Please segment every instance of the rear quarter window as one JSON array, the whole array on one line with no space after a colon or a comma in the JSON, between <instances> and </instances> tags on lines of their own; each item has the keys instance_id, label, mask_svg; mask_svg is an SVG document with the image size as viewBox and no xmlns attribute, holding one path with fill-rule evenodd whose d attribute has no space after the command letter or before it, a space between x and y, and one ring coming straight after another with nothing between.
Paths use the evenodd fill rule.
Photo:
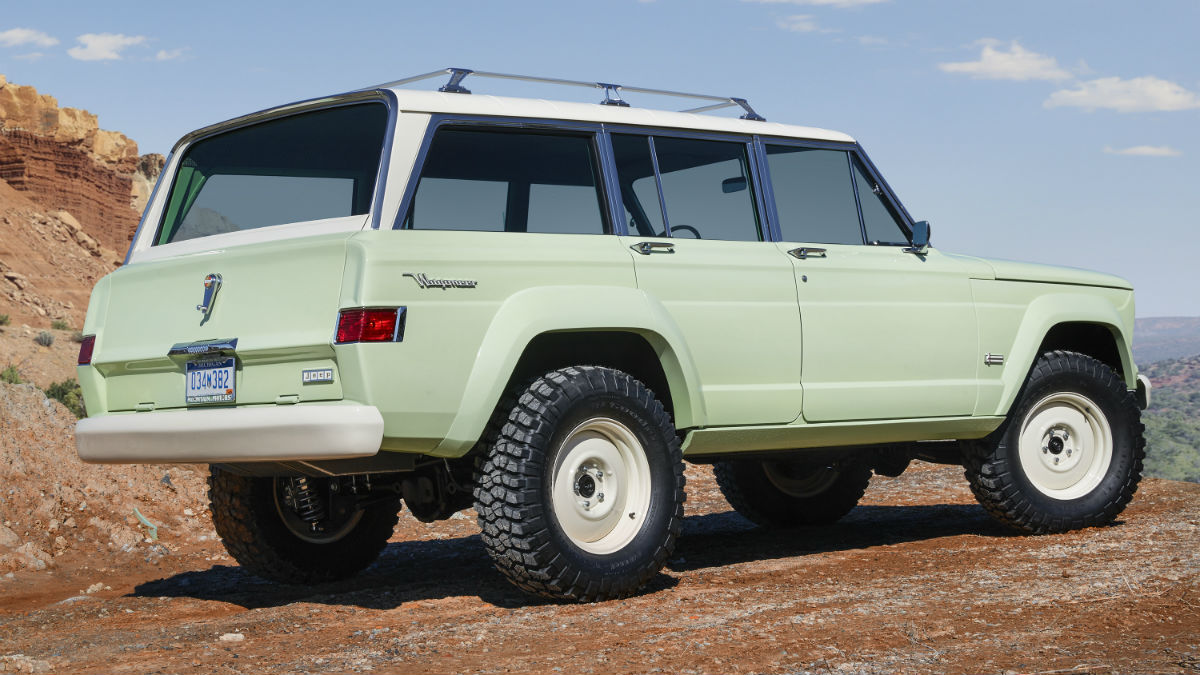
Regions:
<instances>
[{"instance_id":1,"label":"rear quarter window","mask_svg":"<svg viewBox=\"0 0 1200 675\"><path fill-rule=\"evenodd\" d=\"M155 245L290 223L366 214L370 211L386 130L388 111L382 103L364 103L304 113L240 128L195 142L185 151L171 185L163 220L155 239Z\"/></svg>"}]
</instances>

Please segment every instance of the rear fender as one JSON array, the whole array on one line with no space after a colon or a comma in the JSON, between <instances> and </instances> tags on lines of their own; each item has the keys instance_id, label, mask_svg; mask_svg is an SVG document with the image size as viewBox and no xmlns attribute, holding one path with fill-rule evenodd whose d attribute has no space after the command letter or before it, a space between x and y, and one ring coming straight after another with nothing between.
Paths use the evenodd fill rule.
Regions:
<instances>
[{"instance_id":1,"label":"rear fender","mask_svg":"<svg viewBox=\"0 0 1200 675\"><path fill-rule=\"evenodd\" d=\"M550 332L611 330L630 332L643 336L657 353L666 376L674 404L677 428L703 426L706 416L699 386L699 377L681 332L662 305L644 292L634 288L562 286L533 288L513 294L502 303L485 335L466 385L461 404L445 440L430 454L451 457L464 455L482 435L524 350L537 335ZM587 363L587 354L580 354L581 363Z\"/></svg>"}]
</instances>

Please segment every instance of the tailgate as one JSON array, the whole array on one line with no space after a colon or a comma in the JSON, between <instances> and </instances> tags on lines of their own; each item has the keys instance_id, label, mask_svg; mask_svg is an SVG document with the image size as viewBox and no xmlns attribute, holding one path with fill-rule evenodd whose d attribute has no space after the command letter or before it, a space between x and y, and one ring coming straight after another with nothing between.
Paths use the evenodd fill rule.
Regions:
<instances>
[{"instance_id":1,"label":"tailgate","mask_svg":"<svg viewBox=\"0 0 1200 675\"><path fill-rule=\"evenodd\" d=\"M90 329L97 335L93 363L108 411L144 410L184 407L187 364L204 357L177 348L208 341L226 344L224 349L207 357L234 358L235 404L284 403L341 399L342 392L331 342L336 320L348 232L244 245L206 253L128 265L107 278L107 296L89 317ZM222 281L207 313L197 308L205 299L205 278L218 274ZM332 381L302 382L302 371L332 369Z\"/></svg>"}]
</instances>

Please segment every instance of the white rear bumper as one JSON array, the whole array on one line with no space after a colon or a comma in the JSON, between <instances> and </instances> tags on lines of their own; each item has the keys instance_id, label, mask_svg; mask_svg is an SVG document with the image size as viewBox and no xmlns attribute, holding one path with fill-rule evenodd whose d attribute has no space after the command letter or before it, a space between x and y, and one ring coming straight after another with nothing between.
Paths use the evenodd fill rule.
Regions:
<instances>
[{"instance_id":1,"label":"white rear bumper","mask_svg":"<svg viewBox=\"0 0 1200 675\"><path fill-rule=\"evenodd\" d=\"M361 405L291 405L242 408L222 408L116 414L79 420L75 429L79 458L88 463L201 463L337 459L375 456L379 451L383 435L383 420L376 407Z\"/></svg>"}]
</instances>

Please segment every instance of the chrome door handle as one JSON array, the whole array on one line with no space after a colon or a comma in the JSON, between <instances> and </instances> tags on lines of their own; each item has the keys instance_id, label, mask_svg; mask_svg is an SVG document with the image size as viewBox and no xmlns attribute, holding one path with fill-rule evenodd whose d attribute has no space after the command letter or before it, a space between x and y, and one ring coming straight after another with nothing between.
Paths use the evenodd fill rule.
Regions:
<instances>
[{"instance_id":1,"label":"chrome door handle","mask_svg":"<svg viewBox=\"0 0 1200 675\"><path fill-rule=\"evenodd\" d=\"M809 247L800 247L788 251L788 253L797 258L802 260L811 257L827 257L826 254L827 250L825 248Z\"/></svg>"},{"instance_id":2,"label":"chrome door handle","mask_svg":"<svg viewBox=\"0 0 1200 675\"><path fill-rule=\"evenodd\" d=\"M631 249L643 255L649 255L653 253L664 253L671 254L675 253L674 244L666 242L640 242L630 246Z\"/></svg>"}]
</instances>

